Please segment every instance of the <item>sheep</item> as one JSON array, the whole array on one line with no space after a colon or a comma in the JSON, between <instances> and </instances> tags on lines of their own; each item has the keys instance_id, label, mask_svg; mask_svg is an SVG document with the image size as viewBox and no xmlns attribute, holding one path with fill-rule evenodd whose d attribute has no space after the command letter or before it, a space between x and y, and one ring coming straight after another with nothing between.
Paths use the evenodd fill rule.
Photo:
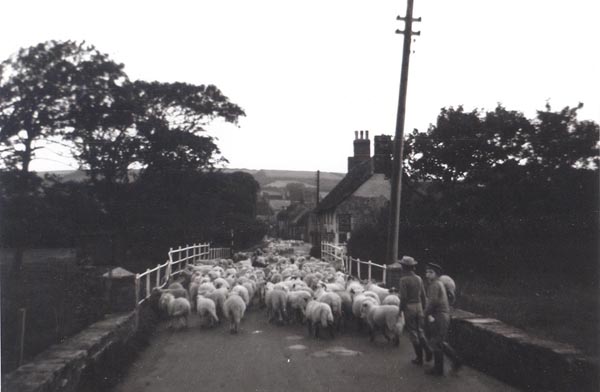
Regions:
<instances>
[{"instance_id":1,"label":"sheep","mask_svg":"<svg viewBox=\"0 0 600 392\"><path fill-rule=\"evenodd\" d=\"M320 327L325 328L329 328L331 338L334 338L334 324L333 314L329 305L325 303L314 300L308 302L306 309L306 316L309 336L312 336L312 328L314 325L315 333L315 337L319 338L319 331Z\"/></svg>"},{"instance_id":2,"label":"sheep","mask_svg":"<svg viewBox=\"0 0 600 392\"><path fill-rule=\"evenodd\" d=\"M268 309L270 316L269 320L271 323L276 316L277 320L280 324L283 323L284 319L287 319L286 307L287 303L287 293L283 290L273 289L270 293L270 309Z\"/></svg>"},{"instance_id":3,"label":"sheep","mask_svg":"<svg viewBox=\"0 0 600 392\"><path fill-rule=\"evenodd\" d=\"M393 305L375 305L370 301L365 301L361 306L361 317L365 319L369 328L370 341L374 341L375 337L375 332L377 329L381 329L385 338L389 341L392 341L394 345L398 346L400 336L404 327L404 317L397 306ZM388 337L388 332L392 332L392 337Z\"/></svg>"},{"instance_id":4,"label":"sheep","mask_svg":"<svg viewBox=\"0 0 600 392\"><path fill-rule=\"evenodd\" d=\"M325 292L316 299L320 302L325 303L329 305L333 315L334 319L334 324L337 331L339 331L341 327L342 317L342 302L341 298L337 293L333 292Z\"/></svg>"},{"instance_id":5,"label":"sheep","mask_svg":"<svg viewBox=\"0 0 600 392\"><path fill-rule=\"evenodd\" d=\"M214 326L214 324L219 322L216 312L216 307L215 303L212 299L205 297L201 295L198 295L196 301L196 306L197 312L201 319L201 324L205 325L207 316L208 318L209 326Z\"/></svg>"},{"instance_id":6,"label":"sheep","mask_svg":"<svg viewBox=\"0 0 600 392\"><path fill-rule=\"evenodd\" d=\"M381 287L376 284L372 282L370 282L365 286L365 290L375 292L379 297L380 303L382 302L387 295L389 295L389 290Z\"/></svg>"},{"instance_id":7,"label":"sheep","mask_svg":"<svg viewBox=\"0 0 600 392\"><path fill-rule=\"evenodd\" d=\"M225 287L229 290L231 286L230 285L228 281L224 278L220 277L213 281L215 288Z\"/></svg>"},{"instance_id":8,"label":"sheep","mask_svg":"<svg viewBox=\"0 0 600 392\"><path fill-rule=\"evenodd\" d=\"M249 302L248 305L251 305L252 300L254 297L256 291L256 287L255 283L251 280L247 280L246 282L242 283L242 286L246 288L248 293L249 298Z\"/></svg>"},{"instance_id":9,"label":"sheep","mask_svg":"<svg viewBox=\"0 0 600 392\"><path fill-rule=\"evenodd\" d=\"M450 276L446 275L443 275L439 277L439 279L444 285L446 290L449 302L450 305L454 304L456 296L456 285L454 281Z\"/></svg>"},{"instance_id":10,"label":"sheep","mask_svg":"<svg viewBox=\"0 0 600 392\"><path fill-rule=\"evenodd\" d=\"M393 305L399 307L400 307L401 302L400 297L396 294L390 294L386 297L385 297L381 304L384 305Z\"/></svg>"},{"instance_id":11,"label":"sheep","mask_svg":"<svg viewBox=\"0 0 600 392\"><path fill-rule=\"evenodd\" d=\"M353 297L358 294L362 293L366 290L365 289L360 282L355 281L351 281L347 284L346 289L346 291L350 293Z\"/></svg>"},{"instance_id":12,"label":"sheep","mask_svg":"<svg viewBox=\"0 0 600 392\"><path fill-rule=\"evenodd\" d=\"M353 302L351 294L346 291L341 291L343 292L338 292L336 293L340 296L342 309L342 314L345 319L349 319L352 314L352 304Z\"/></svg>"},{"instance_id":13,"label":"sheep","mask_svg":"<svg viewBox=\"0 0 600 392\"><path fill-rule=\"evenodd\" d=\"M290 321L295 318L297 322L298 321L303 322L305 315L305 310L307 303L311 300L312 296L308 292L299 290L301 291L293 291L287 294L287 315L290 319Z\"/></svg>"},{"instance_id":14,"label":"sheep","mask_svg":"<svg viewBox=\"0 0 600 392\"><path fill-rule=\"evenodd\" d=\"M169 316L175 324L170 324L170 327L173 327L177 329L187 328L188 324L188 318L191 311L191 306L189 300L185 298L181 297L176 298L174 297L168 297L167 302L167 308Z\"/></svg>"},{"instance_id":15,"label":"sheep","mask_svg":"<svg viewBox=\"0 0 600 392\"><path fill-rule=\"evenodd\" d=\"M206 294L206 297L210 299L215 303L216 310L218 316L224 316L224 303L226 299L228 292L227 288L221 287L223 288L216 289L210 293Z\"/></svg>"},{"instance_id":16,"label":"sheep","mask_svg":"<svg viewBox=\"0 0 600 392\"><path fill-rule=\"evenodd\" d=\"M377 296L373 297L366 295L366 293L362 293L355 296L353 300L352 309L352 313L354 317L357 321L358 330L361 330L363 326L363 320L361 317L361 308L364 302L370 302L375 305L379 305L378 298Z\"/></svg>"},{"instance_id":17,"label":"sheep","mask_svg":"<svg viewBox=\"0 0 600 392\"><path fill-rule=\"evenodd\" d=\"M246 306L247 305L248 305L250 301L250 297L247 288L241 285L236 285L231 289L231 293L240 295L240 296L244 301Z\"/></svg>"},{"instance_id":18,"label":"sheep","mask_svg":"<svg viewBox=\"0 0 600 392\"><path fill-rule=\"evenodd\" d=\"M244 315L246 309L246 305L244 300L237 294L231 293L224 303L224 312L225 316L230 322L230 333L237 334L239 330L239 326L242 319Z\"/></svg>"},{"instance_id":19,"label":"sheep","mask_svg":"<svg viewBox=\"0 0 600 392\"><path fill-rule=\"evenodd\" d=\"M372 291L368 290L362 293L362 294L375 300L378 305L381 304L381 300L379 295Z\"/></svg>"},{"instance_id":20,"label":"sheep","mask_svg":"<svg viewBox=\"0 0 600 392\"><path fill-rule=\"evenodd\" d=\"M160 313L162 317L168 317L169 313L168 309L168 305L171 301L175 299L174 295L170 293L166 292L162 292L160 296L158 304L158 308ZM157 289L156 292L161 292L160 289Z\"/></svg>"}]
</instances>

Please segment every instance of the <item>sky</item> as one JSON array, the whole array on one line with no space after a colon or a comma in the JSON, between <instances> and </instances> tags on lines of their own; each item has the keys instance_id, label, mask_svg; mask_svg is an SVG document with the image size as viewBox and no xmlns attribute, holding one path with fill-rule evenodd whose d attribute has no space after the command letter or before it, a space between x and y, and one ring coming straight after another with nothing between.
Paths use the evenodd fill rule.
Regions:
<instances>
[{"instance_id":1,"label":"sky","mask_svg":"<svg viewBox=\"0 0 600 392\"><path fill-rule=\"evenodd\" d=\"M0 26L0 60L6 59L18 50L50 39L86 41L124 66L131 80L213 84L247 113L237 126L216 122L209 128L230 168L299 170L344 172L353 148L354 130L370 130L370 136L395 133L402 52L402 35L393 33L404 24L395 17L406 13L406 0L202 0L138 1L0 0L3 17ZM425 131L444 107L463 105L467 109L493 110L500 102L508 109L522 112L530 119L548 103L556 110L585 103L577 118L600 122L600 45L599 1L583 0L453 0L414 0L414 16L423 20L412 27L422 33L414 38L410 63L405 129ZM76 163L45 150L32 165L33 171L76 169Z\"/></svg>"}]
</instances>

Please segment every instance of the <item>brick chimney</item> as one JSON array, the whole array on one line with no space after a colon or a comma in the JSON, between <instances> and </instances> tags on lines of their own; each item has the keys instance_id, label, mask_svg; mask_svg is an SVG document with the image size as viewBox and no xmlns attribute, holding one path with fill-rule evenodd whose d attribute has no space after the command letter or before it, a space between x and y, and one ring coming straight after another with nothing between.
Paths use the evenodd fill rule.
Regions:
<instances>
[{"instance_id":1,"label":"brick chimney","mask_svg":"<svg viewBox=\"0 0 600 392\"><path fill-rule=\"evenodd\" d=\"M353 143L354 147L354 154L352 157L348 157L348 172L352 170L355 166L365 161L370 159L370 148L369 131L355 131L355 138Z\"/></svg>"}]
</instances>

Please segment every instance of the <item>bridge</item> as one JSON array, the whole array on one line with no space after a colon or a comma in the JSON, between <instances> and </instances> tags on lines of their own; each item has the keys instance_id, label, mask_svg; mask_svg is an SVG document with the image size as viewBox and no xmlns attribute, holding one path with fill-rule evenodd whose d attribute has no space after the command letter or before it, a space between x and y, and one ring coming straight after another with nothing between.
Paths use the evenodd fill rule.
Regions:
<instances>
[{"instance_id":1,"label":"bridge","mask_svg":"<svg viewBox=\"0 0 600 392\"><path fill-rule=\"evenodd\" d=\"M106 320L69 342L25 365L3 379L3 391L109 391L120 392L180 390L237 391L390 391L397 390L420 391L493 391L534 390L596 390L597 380L592 375L597 370L568 347L559 346L546 347L542 341L532 348L532 341L523 341L521 333L494 320L456 311L454 315L452 340L456 348L464 354L469 365L456 372L447 367L445 377L428 376L423 371L431 365L422 367L412 364L412 347L407 337L403 336L398 347L392 345L380 336L373 342L351 322L333 338L328 335L317 338L309 336L306 326L298 324L278 325L268 321L264 308L255 300L246 312L238 334L231 335L226 322L213 328L203 328L197 315L191 314L188 328L180 332L169 329L166 321L155 321L148 299L154 287L164 287L169 277L178 275L186 262L195 263L226 255L226 250L212 250L203 244L170 249L168 262L136 276L136 309L131 313L114 316L116 321ZM347 271L354 268L354 275L377 276L385 277L390 271L369 261L354 260L346 255L344 249L332 244L322 244L322 258ZM308 247L300 245L291 248L296 256L307 253ZM145 344L139 345L140 331L146 331Z\"/></svg>"}]
</instances>

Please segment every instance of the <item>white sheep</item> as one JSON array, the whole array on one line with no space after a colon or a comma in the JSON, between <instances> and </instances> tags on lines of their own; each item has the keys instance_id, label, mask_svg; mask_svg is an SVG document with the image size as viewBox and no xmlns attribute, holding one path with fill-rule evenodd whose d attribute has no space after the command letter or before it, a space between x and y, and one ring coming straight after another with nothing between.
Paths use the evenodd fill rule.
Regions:
<instances>
[{"instance_id":1,"label":"white sheep","mask_svg":"<svg viewBox=\"0 0 600 392\"><path fill-rule=\"evenodd\" d=\"M201 325L205 325L207 320L211 328L214 324L219 322L216 312L216 307L215 303L212 299L205 297L201 295L198 295L196 301L196 308L197 312L201 319Z\"/></svg>"},{"instance_id":2,"label":"white sheep","mask_svg":"<svg viewBox=\"0 0 600 392\"><path fill-rule=\"evenodd\" d=\"M229 290L231 286L230 285L228 281L224 278L220 277L213 281L215 288L225 287Z\"/></svg>"},{"instance_id":3,"label":"white sheep","mask_svg":"<svg viewBox=\"0 0 600 392\"><path fill-rule=\"evenodd\" d=\"M399 294L389 294L388 296L384 298L383 302L380 304L385 305L393 305L399 307L400 307L401 301L399 296L397 295Z\"/></svg>"},{"instance_id":4,"label":"white sheep","mask_svg":"<svg viewBox=\"0 0 600 392\"><path fill-rule=\"evenodd\" d=\"M456 297L456 285L454 281L450 276L446 275L439 276L439 280L444 284L446 291L449 303L450 305L454 304Z\"/></svg>"},{"instance_id":5,"label":"white sheep","mask_svg":"<svg viewBox=\"0 0 600 392\"><path fill-rule=\"evenodd\" d=\"M308 302L306 309L306 316L309 336L312 336L312 329L314 326L315 332L315 337L319 338L319 328L329 328L331 337L334 338L334 324L333 314L329 305L325 303L314 300Z\"/></svg>"},{"instance_id":6,"label":"white sheep","mask_svg":"<svg viewBox=\"0 0 600 392\"><path fill-rule=\"evenodd\" d=\"M364 321L361 317L361 310L363 303L369 301L375 305L379 305L379 299L375 294L375 299L371 296L366 295L366 293L362 293L356 295L353 300L352 309L352 314L357 321L358 330L362 329Z\"/></svg>"},{"instance_id":7,"label":"white sheep","mask_svg":"<svg viewBox=\"0 0 600 392\"><path fill-rule=\"evenodd\" d=\"M250 302L250 298L249 293L247 288L241 285L235 285L231 290L231 294L237 294L241 296L244 301L247 306Z\"/></svg>"},{"instance_id":8,"label":"white sheep","mask_svg":"<svg viewBox=\"0 0 600 392\"><path fill-rule=\"evenodd\" d=\"M380 304L382 302L387 295L389 295L389 290L385 288L383 288L372 282L370 282L365 286L365 290L375 292L379 297Z\"/></svg>"},{"instance_id":9,"label":"white sheep","mask_svg":"<svg viewBox=\"0 0 600 392\"><path fill-rule=\"evenodd\" d=\"M369 328L370 340L374 342L376 330L381 330L384 336L388 341L392 341L395 346L399 345L399 339L404 327L404 317L397 306L393 305L375 305L370 301L364 301L361 307L361 317L365 319ZM388 332L392 333L392 337L388 336Z\"/></svg>"},{"instance_id":10,"label":"white sheep","mask_svg":"<svg viewBox=\"0 0 600 392\"><path fill-rule=\"evenodd\" d=\"M288 293L287 298L287 314L289 321L293 321L295 318L295 321L303 322L305 315L306 304L312 299L312 295L305 291L300 290Z\"/></svg>"},{"instance_id":11,"label":"white sheep","mask_svg":"<svg viewBox=\"0 0 600 392\"><path fill-rule=\"evenodd\" d=\"M226 300L224 304L224 312L225 316L230 322L230 332L233 334L238 333L240 323L245 313L246 307L245 301L237 294L230 294Z\"/></svg>"},{"instance_id":12,"label":"white sheep","mask_svg":"<svg viewBox=\"0 0 600 392\"><path fill-rule=\"evenodd\" d=\"M333 315L335 328L339 331L341 327L342 319L342 302L341 298L337 293L333 292L325 292L316 299L320 302L325 303L329 305Z\"/></svg>"},{"instance_id":13,"label":"white sheep","mask_svg":"<svg viewBox=\"0 0 600 392\"><path fill-rule=\"evenodd\" d=\"M168 297L167 302L167 308L169 316L173 322L169 325L176 329L187 328L188 324L188 318L191 311L191 306L189 300L185 298L181 297L176 298L172 297Z\"/></svg>"},{"instance_id":14,"label":"white sheep","mask_svg":"<svg viewBox=\"0 0 600 392\"><path fill-rule=\"evenodd\" d=\"M274 289L270 291L269 300L270 308L267 309L270 316L269 321L272 322L276 318L280 325L287 317L286 309L287 303L287 293L283 290Z\"/></svg>"},{"instance_id":15,"label":"white sheep","mask_svg":"<svg viewBox=\"0 0 600 392\"><path fill-rule=\"evenodd\" d=\"M207 294L206 293L206 297L210 299L215 303L216 310L218 316L224 316L224 304L228 294L228 289L221 287Z\"/></svg>"}]
</instances>

